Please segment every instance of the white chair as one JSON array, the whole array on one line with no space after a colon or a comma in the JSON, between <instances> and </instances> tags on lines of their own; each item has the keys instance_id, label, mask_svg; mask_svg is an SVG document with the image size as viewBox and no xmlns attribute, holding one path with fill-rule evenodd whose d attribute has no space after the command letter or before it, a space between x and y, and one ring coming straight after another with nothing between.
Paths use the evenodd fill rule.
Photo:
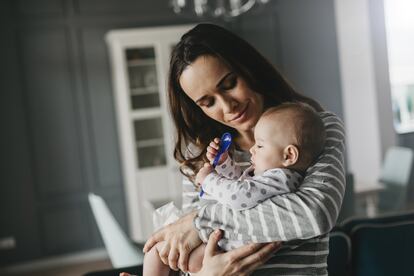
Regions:
<instances>
[{"instance_id":1,"label":"white chair","mask_svg":"<svg viewBox=\"0 0 414 276\"><path fill-rule=\"evenodd\" d=\"M409 184L411 175L414 154L412 148L398 147L392 147L387 150L382 167L379 180L386 188L380 193L379 208L382 211L396 211L404 208L407 197L407 188Z\"/></svg>"},{"instance_id":2,"label":"white chair","mask_svg":"<svg viewBox=\"0 0 414 276\"><path fill-rule=\"evenodd\" d=\"M143 264L144 255L126 235L108 208L104 200L100 196L90 193L89 196L89 202L101 235L112 264L114 268L119 268Z\"/></svg>"}]
</instances>

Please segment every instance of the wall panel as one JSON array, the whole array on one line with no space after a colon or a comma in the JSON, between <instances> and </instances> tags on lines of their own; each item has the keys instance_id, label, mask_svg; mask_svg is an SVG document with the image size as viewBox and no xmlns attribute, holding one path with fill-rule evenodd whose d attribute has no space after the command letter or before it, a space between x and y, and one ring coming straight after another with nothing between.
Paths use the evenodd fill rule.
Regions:
<instances>
[{"instance_id":1,"label":"wall panel","mask_svg":"<svg viewBox=\"0 0 414 276\"><path fill-rule=\"evenodd\" d=\"M85 28L81 30L81 51L83 52L84 78L85 95L88 99L88 109L90 113L91 124L92 126L91 133L95 147L95 156L97 171L97 188L115 186L121 185L120 181L121 177L120 172L120 162L118 152L118 146L112 90L111 76L109 61L106 44L104 39L107 29L103 28L96 29L94 28Z\"/></svg>"},{"instance_id":2,"label":"wall panel","mask_svg":"<svg viewBox=\"0 0 414 276\"><path fill-rule=\"evenodd\" d=\"M47 255L59 254L86 249L90 247L91 234L89 230L91 228L90 224L91 224L88 212L84 211L88 209L86 202L80 202L76 204L54 204L52 208L45 208L42 212L41 221L42 225L41 227L42 231L44 254Z\"/></svg>"},{"instance_id":3,"label":"wall panel","mask_svg":"<svg viewBox=\"0 0 414 276\"><path fill-rule=\"evenodd\" d=\"M42 198L63 194L81 192L84 184L81 175L81 165L78 126L74 96L73 77L69 64L70 58L70 50L68 46L69 37L67 29L52 28L39 30L24 30L21 35L24 75L24 84L28 105L28 114L33 146L33 162L36 172L35 176L38 195Z\"/></svg>"},{"instance_id":4,"label":"wall panel","mask_svg":"<svg viewBox=\"0 0 414 276\"><path fill-rule=\"evenodd\" d=\"M17 2L18 8L19 13L26 15L47 16L62 16L65 12L64 0L35 0L37 1L29 0L19 0L15 2Z\"/></svg>"}]
</instances>

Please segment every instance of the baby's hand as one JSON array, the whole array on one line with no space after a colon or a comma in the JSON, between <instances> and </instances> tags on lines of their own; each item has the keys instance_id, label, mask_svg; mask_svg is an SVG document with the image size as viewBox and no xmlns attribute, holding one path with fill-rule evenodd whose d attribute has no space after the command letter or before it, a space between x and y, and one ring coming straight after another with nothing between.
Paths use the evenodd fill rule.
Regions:
<instances>
[{"instance_id":1,"label":"baby's hand","mask_svg":"<svg viewBox=\"0 0 414 276\"><path fill-rule=\"evenodd\" d=\"M203 168L200 169L196 176L195 183L196 181L196 185L201 186L201 185L206 177L213 171L213 167L208 163L205 163L203 167Z\"/></svg>"},{"instance_id":2,"label":"baby's hand","mask_svg":"<svg viewBox=\"0 0 414 276\"><path fill-rule=\"evenodd\" d=\"M206 158L210 161L210 164L213 164L213 162L218 152L220 143L220 138L215 137L213 141L212 140L207 148ZM228 152L224 152L221 156L217 165L219 165L223 163L227 158L228 156Z\"/></svg>"}]
</instances>

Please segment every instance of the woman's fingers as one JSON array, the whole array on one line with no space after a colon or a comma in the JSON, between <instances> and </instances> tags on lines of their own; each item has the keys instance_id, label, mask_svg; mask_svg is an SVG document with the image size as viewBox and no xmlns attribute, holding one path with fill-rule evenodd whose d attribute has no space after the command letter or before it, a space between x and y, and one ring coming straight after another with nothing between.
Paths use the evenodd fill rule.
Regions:
<instances>
[{"instance_id":1,"label":"woman's fingers","mask_svg":"<svg viewBox=\"0 0 414 276\"><path fill-rule=\"evenodd\" d=\"M221 238L222 234L220 230L218 229L217 229L211 234L210 235L208 241L206 245L205 252L204 251L205 256L211 257L215 255L217 251L217 244L218 242Z\"/></svg>"},{"instance_id":2,"label":"woman's fingers","mask_svg":"<svg viewBox=\"0 0 414 276\"><path fill-rule=\"evenodd\" d=\"M157 232L148 240L144 247L144 252L148 252L154 245L160 241L165 241L165 245L159 252L160 258L163 263L174 269L177 269L177 260L186 265L188 261L188 256L192 250L198 246L201 242L197 231L193 225L193 221L196 214L196 210L182 217L174 223L170 224Z\"/></svg>"},{"instance_id":3,"label":"woman's fingers","mask_svg":"<svg viewBox=\"0 0 414 276\"><path fill-rule=\"evenodd\" d=\"M178 265L181 271L187 272L188 270L188 261L190 252L189 248L186 249L184 245L180 245L180 252L178 261Z\"/></svg>"},{"instance_id":4,"label":"woman's fingers","mask_svg":"<svg viewBox=\"0 0 414 276\"><path fill-rule=\"evenodd\" d=\"M226 252L219 252L216 245L221 238L221 231L217 230L210 235L210 236L204 252L203 264L201 269L196 275L203 276L219 275L222 276L247 276L259 266L266 262L270 258L280 245L279 243L261 244L251 244Z\"/></svg>"},{"instance_id":5,"label":"woman's fingers","mask_svg":"<svg viewBox=\"0 0 414 276\"><path fill-rule=\"evenodd\" d=\"M159 250L159 255L161 260L165 265L169 265L168 256L169 258L170 250L170 243L166 242L161 250L160 252Z\"/></svg>"},{"instance_id":6,"label":"woman's fingers","mask_svg":"<svg viewBox=\"0 0 414 276\"><path fill-rule=\"evenodd\" d=\"M169 252L168 259L168 264L170 267L172 269L176 271L178 270L177 263L179 255L179 254L177 246L177 242L178 241L174 240L173 241L171 244L171 248Z\"/></svg>"},{"instance_id":7,"label":"woman's fingers","mask_svg":"<svg viewBox=\"0 0 414 276\"><path fill-rule=\"evenodd\" d=\"M179 259L180 269L183 271L188 271L188 262L190 253L201 244L201 240L199 239L198 232L196 231L192 231L185 235L182 236L183 240L179 242Z\"/></svg>"},{"instance_id":8,"label":"woman's fingers","mask_svg":"<svg viewBox=\"0 0 414 276\"><path fill-rule=\"evenodd\" d=\"M145 253L149 252L149 251L154 245L160 241L166 240L164 238L163 228L161 230L153 234L147 241L144 246L143 251Z\"/></svg>"}]
</instances>

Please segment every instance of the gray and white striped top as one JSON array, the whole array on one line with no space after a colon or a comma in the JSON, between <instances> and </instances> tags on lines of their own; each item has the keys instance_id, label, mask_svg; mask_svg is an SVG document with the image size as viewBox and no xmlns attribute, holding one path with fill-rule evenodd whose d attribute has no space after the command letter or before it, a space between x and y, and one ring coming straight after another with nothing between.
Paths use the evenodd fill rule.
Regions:
<instances>
[{"instance_id":1,"label":"gray and white striped top","mask_svg":"<svg viewBox=\"0 0 414 276\"><path fill-rule=\"evenodd\" d=\"M296 192L277 195L248 210L237 211L218 203L198 205L198 194L193 183L184 179L183 196L183 208L191 206L200 208L193 224L198 229L201 240L206 241L213 230L218 228L224 230L224 237L233 240L249 241L258 243L276 241L284 241L284 246L268 262L257 270L253 275L327 275L327 257L329 250L329 242L328 233L334 226L339 213L345 189L345 176L344 161L345 139L343 123L335 114L328 112L321 112L320 115L326 127L326 142L323 152L315 164L308 168L304 179Z\"/></svg>"}]
</instances>

